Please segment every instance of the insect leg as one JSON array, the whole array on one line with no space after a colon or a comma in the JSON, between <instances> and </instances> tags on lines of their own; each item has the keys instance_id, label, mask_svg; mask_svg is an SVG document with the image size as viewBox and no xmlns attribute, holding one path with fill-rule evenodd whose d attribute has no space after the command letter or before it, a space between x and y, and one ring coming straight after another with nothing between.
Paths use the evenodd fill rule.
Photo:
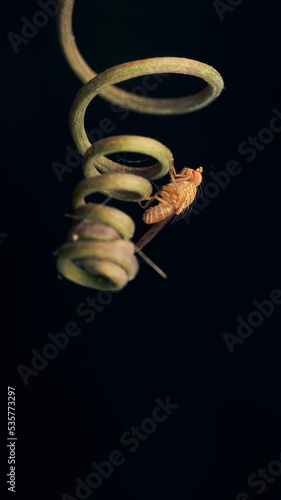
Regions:
<instances>
[{"instance_id":1,"label":"insect leg","mask_svg":"<svg viewBox=\"0 0 281 500\"><path fill-rule=\"evenodd\" d=\"M174 163L172 163L172 165L169 171L170 176L171 180L171 181L174 185L174 186L176 185L175 180L175 178L177 175L174 165Z\"/></svg>"},{"instance_id":2,"label":"insect leg","mask_svg":"<svg viewBox=\"0 0 281 500\"><path fill-rule=\"evenodd\" d=\"M156 194L150 197L149 198L146 202L146 203L143 204L140 202L137 203L141 206L141 208L145 209L147 208L156 200L160 202L164 200L161 198Z\"/></svg>"},{"instance_id":3,"label":"insect leg","mask_svg":"<svg viewBox=\"0 0 281 500\"><path fill-rule=\"evenodd\" d=\"M143 204L141 204L143 203L139 201L138 203L141 208L146 209L153 203L154 199L152 199L153 197L151 198Z\"/></svg>"},{"instance_id":4,"label":"insect leg","mask_svg":"<svg viewBox=\"0 0 281 500\"><path fill-rule=\"evenodd\" d=\"M175 181L178 182L182 182L183 180L188 181L189 181L189 180L191 176L190 175L182 174L176 174L176 176L174 177L176 177Z\"/></svg>"},{"instance_id":5,"label":"insect leg","mask_svg":"<svg viewBox=\"0 0 281 500\"><path fill-rule=\"evenodd\" d=\"M153 182L151 182L154 186L156 188L157 192L156 194L150 197L149 198L143 205L142 202L138 202L138 203L141 207L141 208L145 209L149 207L156 198L157 194L161 189L162 188L158 186Z\"/></svg>"},{"instance_id":6,"label":"insect leg","mask_svg":"<svg viewBox=\"0 0 281 500\"><path fill-rule=\"evenodd\" d=\"M155 195L149 198L147 202L143 205L142 206L141 202L138 202L140 206L144 209L148 208L152 203L156 200L164 204L165 205L170 207L171 206L171 202L167 200L165 196L161 197L156 194Z\"/></svg>"},{"instance_id":7,"label":"insect leg","mask_svg":"<svg viewBox=\"0 0 281 500\"><path fill-rule=\"evenodd\" d=\"M180 205L177 210L176 213L178 215L180 214L183 209L183 208L185 204L185 199Z\"/></svg>"}]
</instances>

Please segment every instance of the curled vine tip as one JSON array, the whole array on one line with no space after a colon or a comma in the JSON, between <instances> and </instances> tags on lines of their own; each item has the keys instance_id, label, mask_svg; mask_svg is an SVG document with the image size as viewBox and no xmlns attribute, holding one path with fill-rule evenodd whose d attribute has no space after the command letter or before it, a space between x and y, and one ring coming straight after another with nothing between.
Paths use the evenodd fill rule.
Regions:
<instances>
[{"instance_id":1,"label":"curled vine tip","mask_svg":"<svg viewBox=\"0 0 281 500\"><path fill-rule=\"evenodd\" d=\"M63 52L70 66L84 84L77 94L71 107L69 118L70 131L77 149L83 156L82 168L85 178L75 188L72 199L75 216L79 221L70 232L67 240L57 252L57 268L62 275L80 285L105 290L117 290L122 288L137 275L139 267L135 254L136 246L130 241L134 234L135 226L133 220L121 210L102 204L96 204L86 201L88 196L98 192L119 200L132 201L148 200L152 191L150 181L161 178L169 172L174 171L174 162L172 153L167 147L152 138L132 135L121 135L103 139L91 144L85 129L85 114L89 105L93 99L98 94L106 100L125 108L139 112L162 115L190 113L208 105L218 97L224 87L222 76L211 66L191 59L172 57L159 57L129 62L112 67L98 74L90 68L78 50L72 30L72 14L75 0L60 0L57 18L58 37ZM205 88L196 94L179 98L160 99L134 95L115 86L124 81L141 76L168 73L197 76L206 82ZM150 167L133 168L115 162L106 157L112 153L131 152L152 156L156 162Z\"/></svg>"}]
</instances>

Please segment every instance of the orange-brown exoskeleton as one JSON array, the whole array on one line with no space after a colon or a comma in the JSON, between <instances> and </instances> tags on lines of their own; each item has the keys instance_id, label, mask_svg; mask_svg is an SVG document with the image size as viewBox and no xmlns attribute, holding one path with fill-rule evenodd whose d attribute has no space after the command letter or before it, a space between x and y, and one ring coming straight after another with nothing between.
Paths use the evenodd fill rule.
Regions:
<instances>
[{"instance_id":1,"label":"orange-brown exoskeleton","mask_svg":"<svg viewBox=\"0 0 281 500\"><path fill-rule=\"evenodd\" d=\"M143 205L139 203L146 210L143 216L144 222L148 224L154 224L139 241L136 246L139 250L150 241L164 226L174 215L184 215L187 209L191 206L195 199L198 187L202 182L202 174L203 168L201 167L195 170L190 168L183 168L179 174L175 173L174 166L170 173L171 181L166 185L162 186L155 195L150 196L146 203ZM158 204L154 206L150 206L154 201L158 201Z\"/></svg>"}]
</instances>

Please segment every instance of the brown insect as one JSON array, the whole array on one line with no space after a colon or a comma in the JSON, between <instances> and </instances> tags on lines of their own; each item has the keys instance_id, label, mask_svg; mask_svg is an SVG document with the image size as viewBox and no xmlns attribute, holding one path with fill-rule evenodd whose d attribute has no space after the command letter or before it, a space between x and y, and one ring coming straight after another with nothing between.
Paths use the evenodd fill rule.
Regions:
<instances>
[{"instance_id":1,"label":"brown insect","mask_svg":"<svg viewBox=\"0 0 281 500\"><path fill-rule=\"evenodd\" d=\"M148 224L154 224L136 244L137 249L143 248L164 226L173 216L178 215L183 216L190 207L195 199L198 187L202 182L202 166L197 169L183 168L181 172L177 174L173 166L170 172L171 181L167 184L158 189L156 194L148 198L147 202L143 205L139 203L142 208L147 209L143 216L144 222ZM151 207L154 201L158 201L157 205Z\"/></svg>"}]
</instances>

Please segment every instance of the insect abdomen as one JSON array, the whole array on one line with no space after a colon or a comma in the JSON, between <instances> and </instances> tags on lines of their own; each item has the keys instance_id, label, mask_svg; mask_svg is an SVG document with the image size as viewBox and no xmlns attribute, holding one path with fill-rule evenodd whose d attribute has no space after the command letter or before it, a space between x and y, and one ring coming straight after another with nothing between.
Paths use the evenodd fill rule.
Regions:
<instances>
[{"instance_id":1,"label":"insect abdomen","mask_svg":"<svg viewBox=\"0 0 281 500\"><path fill-rule=\"evenodd\" d=\"M143 219L146 224L153 224L157 222L161 221L172 215L174 211L173 206L170 207L166 206L161 203L160 202L157 206L149 208L143 215Z\"/></svg>"}]
</instances>

